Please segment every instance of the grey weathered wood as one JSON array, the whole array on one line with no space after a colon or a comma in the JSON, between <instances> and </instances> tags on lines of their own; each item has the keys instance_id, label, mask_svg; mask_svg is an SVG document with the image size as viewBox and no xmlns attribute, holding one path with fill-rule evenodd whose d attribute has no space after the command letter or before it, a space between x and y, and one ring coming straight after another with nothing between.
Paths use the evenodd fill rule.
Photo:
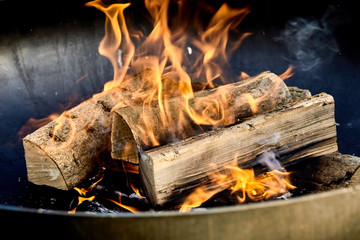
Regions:
<instances>
[{"instance_id":1,"label":"grey weathered wood","mask_svg":"<svg viewBox=\"0 0 360 240\"><path fill-rule=\"evenodd\" d=\"M291 94L292 98L294 102L296 101L303 100L312 96L310 91L305 89L301 89L297 87L288 87L289 90Z\"/></svg>"},{"instance_id":2,"label":"grey weathered wood","mask_svg":"<svg viewBox=\"0 0 360 240\"><path fill-rule=\"evenodd\" d=\"M28 135L23 139L28 179L29 181L39 185L46 185L65 190L69 190L85 179L95 171L101 170L106 164L103 157L101 159L102 154L109 154L111 147L110 141L111 125L112 118L110 112L114 106L135 105L142 100L132 98L133 84L138 86L142 83L149 83L151 75L150 70L145 70L136 75L125 79L121 86L118 86L98 94L75 107L61 114L59 118L40 128ZM151 84L145 84L146 88L137 87L138 91L147 91Z\"/></svg>"},{"instance_id":3,"label":"grey weathered wood","mask_svg":"<svg viewBox=\"0 0 360 240\"><path fill-rule=\"evenodd\" d=\"M124 93L118 89L112 89L106 93L94 98L90 99L63 113L59 118L40 128L23 139L27 171L28 180L34 184L51 186L63 190L69 190L85 179L90 174L105 163L99 159L100 155L110 150L110 142L111 122L110 109L119 101L125 97Z\"/></svg>"},{"instance_id":4,"label":"grey weathered wood","mask_svg":"<svg viewBox=\"0 0 360 240\"><path fill-rule=\"evenodd\" d=\"M221 172L224 167L233 163L235 158L239 165L250 164L256 156L270 149L277 149L282 164L288 165L299 159L324 155L337 151L336 134L336 128L334 116L334 100L332 96L323 93L304 100L296 102L286 108L252 117L239 124L218 130L209 132L175 143L149 150L141 154L140 171L145 190L153 205L163 205L170 202L179 203L188 191L200 185L207 176L208 172L212 170L214 163Z\"/></svg>"}]
</instances>

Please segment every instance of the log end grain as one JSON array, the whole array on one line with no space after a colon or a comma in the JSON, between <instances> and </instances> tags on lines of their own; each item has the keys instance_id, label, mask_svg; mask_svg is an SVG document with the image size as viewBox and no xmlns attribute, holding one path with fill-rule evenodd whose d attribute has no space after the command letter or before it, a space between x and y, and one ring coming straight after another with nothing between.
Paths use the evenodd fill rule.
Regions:
<instances>
[{"instance_id":1,"label":"log end grain","mask_svg":"<svg viewBox=\"0 0 360 240\"><path fill-rule=\"evenodd\" d=\"M101 171L108 163L106 159L103 155L110 152L111 117L109 108L117 101L113 98L122 94L114 90L105 95L90 99L65 112L58 118L25 137L23 140L27 170L29 181L39 185L45 185L65 190L68 190L76 186L95 172ZM115 91L114 97L110 94Z\"/></svg>"},{"instance_id":2,"label":"log end grain","mask_svg":"<svg viewBox=\"0 0 360 240\"><path fill-rule=\"evenodd\" d=\"M111 156L113 159L122 160L132 163L137 164L139 163L138 152L137 150L138 148L132 132L125 120L120 114L114 112L113 115L112 127L111 138L112 139Z\"/></svg>"},{"instance_id":3,"label":"log end grain","mask_svg":"<svg viewBox=\"0 0 360 240\"><path fill-rule=\"evenodd\" d=\"M33 183L39 185L48 185L63 190L69 190L69 189L63 176L56 163L41 149L30 141L24 140L23 142L25 153L25 158L30 160L26 161L26 165L28 176L28 180Z\"/></svg>"}]
</instances>

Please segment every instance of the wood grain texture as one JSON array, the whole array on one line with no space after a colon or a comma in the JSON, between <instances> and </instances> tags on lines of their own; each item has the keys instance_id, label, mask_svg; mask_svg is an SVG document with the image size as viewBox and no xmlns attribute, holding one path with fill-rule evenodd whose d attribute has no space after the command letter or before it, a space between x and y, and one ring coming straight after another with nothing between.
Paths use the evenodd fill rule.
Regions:
<instances>
[{"instance_id":1,"label":"wood grain texture","mask_svg":"<svg viewBox=\"0 0 360 240\"><path fill-rule=\"evenodd\" d=\"M133 106L143 103L145 97L156 88L156 81L154 81L154 77L157 73L149 69L145 69L136 75L125 79L121 85L101 93L71 109L63 113L59 118L40 128L23 139L28 179L29 181L39 185L46 185L65 190L71 189L92 174L101 171L107 164L102 156L106 155L110 155L111 147L110 140L112 121L110 112L115 105L119 108L130 105ZM166 77L159 75L163 84L174 87L177 83ZM198 91L210 87L202 83L197 83L192 85L194 91Z\"/></svg>"},{"instance_id":2,"label":"wood grain texture","mask_svg":"<svg viewBox=\"0 0 360 240\"><path fill-rule=\"evenodd\" d=\"M252 117L241 123L225 128L209 132L175 143L149 150L141 154L140 167L140 172L146 193L153 205L164 205L170 203L179 203L190 190L202 184L207 177L207 173L212 170L214 165L221 171L228 165L232 164L235 159L240 166L252 166L256 164L254 159L263 152L270 150L276 150L280 161L284 166L289 165L301 159L324 155L337 151L336 134L336 128L334 116L334 100L332 96L323 93L295 103L286 108Z\"/></svg>"},{"instance_id":3,"label":"wood grain texture","mask_svg":"<svg viewBox=\"0 0 360 240\"><path fill-rule=\"evenodd\" d=\"M82 181L97 168L106 165L100 158L102 154L110 150L110 140L111 124L110 109L119 101L125 97L124 92L117 89L112 89L106 93L85 101L72 109L63 113L59 118L40 128L23 139L28 178L29 181L39 185L48 185L59 189L68 190L72 188Z\"/></svg>"},{"instance_id":4,"label":"wood grain texture","mask_svg":"<svg viewBox=\"0 0 360 240\"><path fill-rule=\"evenodd\" d=\"M213 124L217 127L221 127L233 124L239 120L253 115L255 111L252 108L249 98L256 100L256 112L257 114L281 107L293 101L292 97L287 87L279 77L270 72L264 72L256 76L243 81L225 85L195 93L193 98L186 100L182 98L173 98L163 103L162 106L156 102L150 106L121 107L112 109L113 123L111 139L112 143L112 157L137 164L139 161L139 152L146 150L153 146L153 139L155 139L158 145L164 145L173 141L193 136L199 133L199 128L197 123L193 119L189 119L188 114L184 111L187 106L197 114L216 121L221 119L220 123ZM153 134L144 133L144 129L153 129ZM213 109L220 109L219 112L210 110L208 106L215 106ZM178 124L185 118L189 124ZM167 109L165 116L161 110L165 108ZM210 122L204 125L210 126Z\"/></svg>"}]
</instances>

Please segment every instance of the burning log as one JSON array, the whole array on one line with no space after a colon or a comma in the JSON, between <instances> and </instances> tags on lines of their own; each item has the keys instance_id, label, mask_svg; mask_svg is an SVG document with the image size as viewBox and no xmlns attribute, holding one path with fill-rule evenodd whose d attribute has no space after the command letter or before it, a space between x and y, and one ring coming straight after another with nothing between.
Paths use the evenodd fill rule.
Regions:
<instances>
[{"instance_id":1,"label":"burning log","mask_svg":"<svg viewBox=\"0 0 360 240\"><path fill-rule=\"evenodd\" d=\"M111 108L119 101L125 98L126 92L116 89L111 89L104 94L86 101L70 110L63 113L59 118L40 128L36 131L26 136L23 140L27 170L28 180L39 185L46 185L65 190L69 190L85 179L97 167L104 166L104 162L99 160L101 154L106 152L109 148L110 142L111 120L110 113Z\"/></svg>"},{"instance_id":2,"label":"burning log","mask_svg":"<svg viewBox=\"0 0 360 240\"><path fill-rule=\"evenodd\" d=\"M176 87L176 82L163 76L159 75L154 71L147 69L132 77L129 77L122 82L121 86L116 87L101 93L69 110L65 112L58 118L28 135L23 140L28 178L29 181L39 185L46 185L65 190L69 190L85 179L90 174L102 168L107 165L106 161L102 157L110 152L111 115L110 112L115 105L119 106L134 105L142 103L143 101L142 97L153 91L157 84L154 79L159 80L165 85ZM208 88L208 85L201 83L192 84L193 91L197 91ZM138 93L136 98L133 97L135 91ZM159 76L159 79L154 78L155 74Z\"/></svg>"},{"instance_id":3,"label":"burning log","mask_svg":"<svg viewBox=\"0 0 360 240\"><path fill-rule=\"evenodd\" d=\"M241 119L251 116L256 113L261 113L278 108L292 102L292 98L287 87L279 77L272 73L268 72L264 72L255 77L249 78L243 81L218 87L219 88L206 90L194 93L194 97L187 99L183 97L175 98L162 102L156 102L151 105L130 107L115 107L112 112L113 114L113 122L111 138L112 146L111 158L118 159L138 164L139 160L138 155L140 151L146 150L152 146L164 145L174 140L182 139L196 135L198 126L211 126L220 127L229 125L235 123Z\"/></svg>"},{"instance_id":4,"label":"burning log","mask_svg":"<svg viewBox=\"0 0 360 240\"><path fill-rule=\"evenodd\" d=\"M208 132L171 144L146 151L141 154L140 165L140 173L147 194L153 205L162 205L178 203L193 189L205 183L208 173L212 171L214 164L220 172L225 170L226 166L232 165L235 158L238 165L250 167L256 164L256 157L268 150L275 150L279 157L279 161L285 166L290 165L301 159L320 156L337 151L336 134L336 127L334 117L334 100L332 96L323 93L292 104L286 108L252 117L241 123L225 128Z\"/></svg>"}]
</instances>

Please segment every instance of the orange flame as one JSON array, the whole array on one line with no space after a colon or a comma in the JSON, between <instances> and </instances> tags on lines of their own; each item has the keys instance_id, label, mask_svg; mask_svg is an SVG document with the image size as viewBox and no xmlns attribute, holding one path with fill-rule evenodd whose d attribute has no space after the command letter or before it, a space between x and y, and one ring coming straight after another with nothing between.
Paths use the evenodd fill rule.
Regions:
<instances>
[{"instance_id":1,"label":"orange flame","mask_svg":"<svg viewBox=\"0 0 360 240\"><path fill-rule=\"evenodd\" d=\"M243 203L248 200L255 201L265 200L287 193L289 190L297 188L291 184L289 179L290 173L283 171L275 170L256 176L253 169L242 169L237 166L227 166L226 169L228 170L226 174L222 174L216 171L209 176L211 180L209 184L198 187L186 198L180 209L180 212L188 212L193 208L201 206L204 202L208 200L216 194L224 190L229 189L233 195L235 195L239 203Z\"/></svg>"},{"instance_id":2,"label":"orange flame","mask_svg":"<svg viewBox=\"0 0 360 240\"><path fill-rule=\"evenodd\" d=\"M112 202L117 205L133 213L136 213L141 211L137 209L137 208L123 204L121 202L121 196L119 196L119 200L117 201L116 201L112 199L106 199L111 202Z\"/></svg>"},{"instance_id":3,"label":"orange flame","mask_svg":"<svg viewBox=\"0 0 360 240\"><path fill-rule=\"evenodd\" d=\"M293 73L294 68L293 66L289 66L287 70L283 73L280 75L278 76L283 80L285 80L293 76L294 75L294 71Z\"/></svg>"},{"instance_id":4,"label":"orange flame","mask_svg":"<svg viewBox=\"0 0 360 240\"><path fill-rule=\"evenodd\" d=\"M23 138L30 133L39 128L58 118L60 115L56 113L53 113L47 117L39 119L31 118L24 124L17 134L19 140Z\"/></svg>"},{"instance_id":5,"label":"orange flame","mask_svg":"<svg viewBox=\"0 0 360 240\"><path fill-rule=\"evenodd\" d=\"M54 120L56 124L55 124L51 133L50 134L52 140L55 141L61 141L66 143L61 147L66 147L72 142L76 132L76 125L73 120L71 116L65 110L58 118Z\"/></svg>"},{"instance_id":6,"label":"orange flame","mask_svg":"<svg viewBox=\"0 0 360 240\"><path fill-rule=\"evenodd\" d=\"M235 117L229 104L229 97L226 93L227 85L220 87L209 97L200 97L194 98L193 82L205 83L212 88L216 87L214 81L231 82L226 73L231 52L235 50L250 33L242 33L235 41L230 41L229 35L242 21L250 12L249 7L238 9L231 8L226 2L213 12L208 24L192 24L193 19L183 25L170 26L168 17L171 4L178 4L179 9L186 11L181 5L184 1L156 0L144 0L145 5L153 21L153 30L147 35L139 31L131 32L126 23L125 13L132 3L119 3L107 4L101 0L94 0L85 5L94 7L105 13L105 35L99 46L99 53L109 59L112 65L114 72L113 80L104 84L104 92L115 87L119 87L125 91L130 92L130 100L140 100L142 110L141 123L137 126L142 135L142 141L148 146L158 146L161 142L158 135L169 135L173 138L186 138L188 132L195 132L191 124L219 127L233 124ZM198 188L190 195L182 206L180 211L188 211L192 208L199 206L217 193L225 189L231 189L241 203L248 198L255 201L268 198L280 194L293 187L287 179L288 174L280 171L275 171L259 176L255 176L253 171L241 169L236 166L229 166L227 175L217 173L211 175L212 182L207 186L202 186ZM53 141L65 141L69 144L73 139L76 127L69 113L65 111L62 115L53 114L47 118L38 120L32 119L19 131L18 136L25 136L29 129L37 128L55 119L51 137ZM253 114L258 113L258 104L271 94L270 90L260 98L254 98L250 93L243 93L241 101L249 105ZM93 189L102 179L102 178L88 188L74 188L78 193L78 205L87 200L93 201L95 196L88 197ZM160 125L154 124L152 109L156 102L160 110L159 117L161 121ZM120 199L110 201L131 212L138 212L136 208L124 205ZM139 173L138 167L124 164L123 168L126 173ZM120 101L121 106L139 107L127 99ZM292 67L279 76L284 80L292 75ZM128 184L138 196L142 197L138 188L129 180ZM188 32L187 25L194 27L197 34L193 35ZM135 80L129 76L144 72L143 76ZM239 81L250 77L245 73L241 73ZM58 135L63 132L68 132L66 139L62 139ZM177 112L172 111L174 103L178 106ZM129 145L122 154L128 154ZM135 49L134 38L139 44ZM86 77L84 74L77 82ZM76 212L76 206L70 213ZM170 99L176 99L171 104ZM192 55L192 62L188 55Z\"/></svg>"},{"instance_id":7,"label":"orange flame","mask_svg":"<svg viewBox=\"0 0 360 240\"><path fill-rule=\"evenodd\" d=\"M117 86L131 93L131 99L140 100L135 102L141 102L141 116L137 128L142 134L142 142L148 146L158 146L162 142L158 135L169 136L176 139L187 137L187 132L195 132L191 124L219 127L233 124L235 120L226 91L227 86L220 87L209 97L194 97L192 82L202 82L211 87L215 87L214 81L231 82L226 73L231 52L235 50L250 33L242 33L236 41L230 41L229 35L250 12L250 8L235 9L224 3L215 11L207 24L192 24L193 18L181 25L177 24L169 25L169 14L172 4L176 4L180 11L186 11L183 0L175 2L168 0L144 0L145 5L153 21L153 30L147 35L138 31L130 32L126 22L125 13L131 3L116 3L108 5L103 0L95 0L85 5L95 7L106 14L105 29L105 35L99 46L99 53L107 57L112 64L114 71L113 80L105 84L104 92ZM260 176L255 176L253 170L243 170L234 165L226 168L229 173L225 175L219 173L211 175L212 181L208 186L201 186L194 191L183 205L181 211L187 211L207 200L220 191L226 189L231 189L241 203L248 198L252 200L267 199L294 187L287 180L287 174L280 171L267 173ZM250 93L244 93L241 97L243 102L249 104L253 115L258 111L258 104L273 93L267 92L262 97L254 98ZM154 102L160 113L155 117L161 120L159 124L155 124L153 110ZM135 208L123 205L120 200L109 200L126 209L135 212ZM54 135L63 124L62 115L54 129ZM137 105L128 105L129 101L125 99L119 104L138 109ZM280 77L285 79L291 76L291 68ZM140 191L131 182L127 182L140 197ZM195 35L189 33L188 24L197 30ZM241 73L239 80L249 78L247 74ZM135 79L128 76L144 73L141 77ZM85 196L86 192L77 190L81 196ZM139 43L136 49L133 38ZM192 55L192 62L187 56ZM175 104L177 111L172 111Z\"/></svg>"},{"instance_id":8,"label":"orange flame","mask_svg":"<svg viewBox=\"0 0 360 240\"><path fill-rule=\"evenodd\" d=\"M78 206L85 201L94 201L96 196L95 195L93 191L94 187L100 183L104 179L104 175L101 178L86 188L82 188L74 187L73 189L79 194L77 198L77 206L73 208L74 209L68 211L68 213L75 213L77 209ZM141 195L138 186L135 185L133 181L129 178L128 173L138 174L139 172L139 166L137 165L132 164L124 162L122 162L122 166L118 168L114 168L111 170L116 171L120 171L124 172L126 177L128 186L132 188L133 192L137 195L137 197L145 199L145 197ZM109 201L126 210L135 213L139 212L140 210L133 206L127 205L123 203L122 204L121 197L121 193L120 193L117 200L114 199L104 198L107 201ZM99 195L101 199L101 194L99 194Z\"/></svg>"},{"instance_id":9,"label":"orange flame","mask_svg":"<svg viewBox=\"0 0 360 240\"><path fill-rule=\"evenodd\" d=\"M133 56L134 50L135 48L132 42L125 22L124 11L126 8L130 6L130 3L117 3L107 6L100 0L96 0L86 4L86 6L91 6L95 7L100 10L106 14L105 29L105 36L100 43L99 48L99 53L104 56L105 56L111 61L114 71L114 78L112 82L108 82L104 87L105 91L112 88L116 85L119 85L124 78L128 67ZM122 50L120 54L120 46Z\"/></svg>"},{"instance_id":10,"label":"orange flame","mask_svg":"<svg viewBox=\"0 0 360 240\"><path fill-rule=\"evenodd\" d=\"M103 180L103 177L102 177L94 183L89 187L85 189L86 188L80 188L76 187L72 188L77 191L79 193L77 206L71 210L70 210L67 212L72 214L75 213L78 206L82 203L87 200L88 201L94 201L95 197L94 195L89 197L86 197L87 194L92 191L92 190L99 182Z\"/></svg>"},{"instance_id":11,"label":"orange flame","mask_svg":"<svg viewBox=\"0 0 360 240\"><path fill-rule=\"evenodd\" d=\"M131 99L141 99L143 109L141 119L137 127L139 132L143 133L142 142L148 146L156 146L160 145L159 135L172 137L177 139L187 137L187 132L193 132L191 122L199 125L222 126L234 123L234 118L226 107L227 101L223 89L216 93L214 99L198 99L194 107L188 103L194 96L192 85L193 81L208 83L209 87L214 87L213 81L218 78L226 82L232 82L226 78L224 72L227 68L228 58L231 52L236 49L250 33L243 33L236 41L229 41L229 33L237 27L250 11L248 7L236 10L225 3L215 12L206 26L192 22L194 17L182 25L176 24L170 27L168 18L170 9L173 3L182 11L186 11L183 6L184 2L180 1L175 3L169 0L144 0L145 6L152 18L154 27L148 36L138 32L130 33L126 23L124 13L131 3L118 3L107 5L102 0L95 0L85 5L94 7L104 12L106 16L105 29L105 36L99 46L99 52L110 59L114 69L114 80L105 84L104 91L119 85L124 89L131 89ZM146 73L150 76L144 78L139 82L131 82L127 76L131 73L138 73L147 69L152 69ZM156 124L156 131L161 133L155 134L154 124L151 106L155 100L157 103L161 124ZM168 100L178 96L178 111L174 114ZM187 31L187 25L193 26L198 34L194 36ZM254 100L247 97L253 111L257 111ZM185 52L190 53L195 57L191 65ZM135 49L131 36L140 42L139 46ZM177 14L182 17L182 12Z\"/></svg>"}]
</instances>

